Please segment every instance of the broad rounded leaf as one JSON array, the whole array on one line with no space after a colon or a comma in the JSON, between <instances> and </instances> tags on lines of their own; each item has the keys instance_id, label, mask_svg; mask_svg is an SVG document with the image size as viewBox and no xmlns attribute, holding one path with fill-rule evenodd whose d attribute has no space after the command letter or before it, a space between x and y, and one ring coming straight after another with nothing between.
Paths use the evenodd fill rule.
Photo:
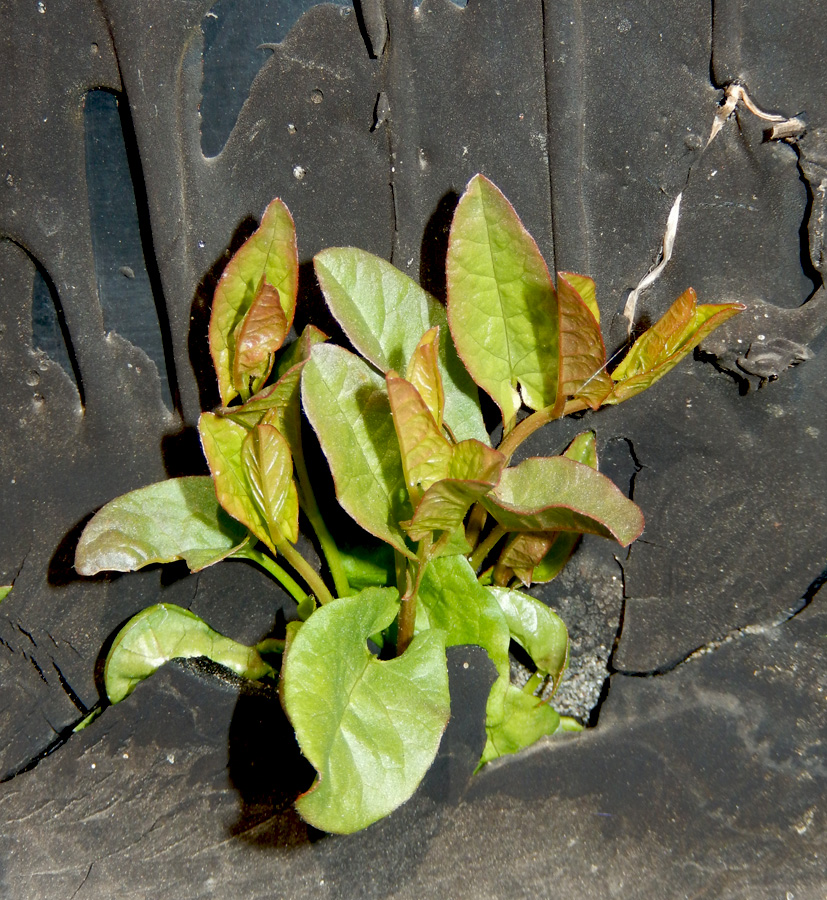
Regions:
<instances>
[{"instance_id":1,"label":"broad rounded leaf","mask_svg":"<svg viewBox=\"0 0 827 900\"><path fill-rule=\"evenodd\" d=\"M450 700L443 634L433 630L417 635L403 655L387 662L376 659L367 648L367 638L389 626L399 611L398 594L394 589L370 588L352 597L342 598L317 610L296 633L284 661L281 688L284 705L303 753L319 774L312 788L297 801L297 810L312 826L329 832L350 833L363 828L389 813L410 798L433 761L450 714Z\"/></svg>"},{"instance_id":2,"label":"broad rounded leaf","mask_svg":"<svg viewBox=\"0 0 827 900\"><path fill-rule=\"evenodd\" d=\"M404 373L424 333L435 326L439 326L439 354L445 401L444 418L457 439L474 438L487 443L489 439L482 417L477 388L457 355L449 331L444 307L410 278L385 260L356 248L329 248L314 257L315 270L328 305L357 351L384 373L392 369Z\"/></svg>"},{"instance_id":3,"label":"broad rounded leaf","mask_svg":"<svg viewBox=\"0 0 827 900\"><path fill-rule=\"evenodd\" d=\"M294 316L298 283L298 258L294 223L286 206L280 199L274 199L264 213L259 227L234 255L222 273L213 300L209 331L210 349L217 376L222 402L226 405L239 393L234 383L234 363L238 333L242 323L251 307L263 281L276 288L284 315L284 321L279 327L287 334Z\"/></svg>"},{"instance_id":4,"label":"broad rounded leaf","mask_svg":"<svg viewBox=\"0 0 827 900\"><path fill-rule=\"evenodd\" d=\"M560 715L547 703L524 692L519 688L509 685L504 700L504 716L500 722L487 727L487 741L480 764L483 765L502 756L515 753L531 745L544 736L551 735L562 729Z\"/></svg>"},{"instance_id":5,"label":"broad rounded leaf","mask_svg":"<svg viewBox=\"0 0 827 900\"><path fill-rule=\"evenodd\" d=\"M318 437L334 478L337 498L344 509L366 530L385 541L410 558L415 556L408 547L398 522L410 518L412 510L408 502L404 473L385 382L360 358L335 345L321 344L316 346L304 368L302 378L302 401L305 412Z\"/></svg>"},{"instance_id":6,"label":"broad rounded leaf","mask_svg":"<svg viewBox=\"0 0 827 900\"><path fill-rule=\"evenodd\" d=\"M115 638L105 661L104 678L107 695L111 703L118 703L131 693L138 683L151 675L162 665L175 658L205 657L247 679L255 680L276 674L254 648L248 647L221 635L190 611L171 604L158 604L145 609L128 621Z\"/></svg>"},{"instance_id":7,"label":"broad rounded leaf","mask_svg":"<svg viewBox=\"0 0 827 900\"><path fill-rule=\"evenodd\" d=\"M504 471L497 487L481 500L486 509L507 531L566 531L596 534L614 539L626 547L639 536L645 524L640 509L607 478L588 466L565 457L546 457L529 459Z\"/></svg>"},{"instance_id":8,"label":"broad rounded leaf","mask_svg":"<svg viewBox=\"0 0 827 900\"><path fill-rule=\"evenodd\" d=\"M194 476L166 480L131 492L109 502L87 523L76 549L75 568L80 575L90 576L102 571L133 571L150 564L184 560L192 571L198 571L230 555L247 541L249 536L245 527L226 513L218 503L212 479L207 476Z\"/></svg>"},{"instance_id":9,"label":"broad rounded leaf","mask_svg":"<svg viewBox=\"0 0 827 900\"><path fill-rule=\"evenodd\" d=\"M456 209L451 228L446 265L450 330L458 352L475 381L494 398L506 422L513 419L522 402L534 410L554 405L557 397L559 358L559 327L556 294L549 272L537 246L502 193L487 179L478 174L470 181Z\"/></svg>"}]
</instances>

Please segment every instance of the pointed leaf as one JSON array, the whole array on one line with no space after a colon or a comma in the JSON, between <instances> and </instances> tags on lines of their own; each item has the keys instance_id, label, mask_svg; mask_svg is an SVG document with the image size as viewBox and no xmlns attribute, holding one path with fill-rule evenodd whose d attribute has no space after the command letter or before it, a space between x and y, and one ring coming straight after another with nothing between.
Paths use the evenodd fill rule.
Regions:
<instances>
[{"instance_id":1,"label":"pointed leaf","mask_svg":"<svg viewBox=\"0 0 827 900\"><path fill-rule=\"evenodd\" d=\"M235 353L233 361L233 380L235 388L243 397L256 392L267 379L273 367L274 355L283 343L289 328L276 288L263 280L255 295L253 300L237 331Z\"/></svg>"},{"instance_id":2,"label":"pointed leaf","mask_svg":"<svg viewBox=\"0 0 827 900\"><path fill-rule=\"evenodd\" d=\"M192 571L198 571L231 555L245 544L249 536L246 528L225 513L217 501L213 480L206 475L166 480L131 492L107 503L85 527L76 551L75 568L80 575L90 576L102 571L133 571L149 564L185 560Z\"/></svg>"},{"instance_id":3,"label":"pointed leaf","mask_svg":"<svg viewBox=\"0 0 827 900\"><path fill-rule=\"evenodd\" d=\"M0 587L0 601L4 600L10 593L13 589L13 585L4 585Z\"/></svg>"},{"instance_id":4,"label":"pointed leaf","mask_svg":"<svg viewBox=\"0 0 827 900\"><path fill-rule=\"evenodd\" d=\"M718 327L730 318L746 308L741 304L697 305L695 291L690 288L678 298L660 320L638 338L627 355L610 375L616 383L612 395L602 402L610 405L619 403L644 391L666 374Z\"/></svg>"},{"instance_id":5,"label":"pointed leaf","mask_svg":"<svg viewBox=\"0 0 827 900\"><path fill-rule=\"evenodd\" d=\"M385 383L364 361L343 349L330 344L320 344L315 347L304 369L302 379L302 401L305 412L316 433L333 475L339 504L366 530L385 541L410 558L415 557L405 542L405 536L398 523L410 517L412 511L408 502L405 478Z\"/></svg>"},{"instance_id":6,"label":"pointed leaf","mask_svg":"<svg viewBox=\"0 0 827 900\"><path fill-rule=\"evenodd\" d=\"M557 396L559 359L559 332L557 302L553 283L537 246L502 193L484 177L478 174L470 181L456 209L451 228L446 266L450 330L459 353L474 380L491 395L502 411L504 421L512 420L521 404L518 384L525 404L535 410L553 405Z\"/></svg>"},{"instance_id":7,"label":"pointed leaf","mask_svg":"<svg viewBox=\"0 0 827 900\"><path fill-rule=\"evenodd\" d=\"M444 640L440 632L430 631L417 635L403 655L389 661L380 661L367 650L367 638L389 626L398 612L398 593L392 589L371 588L353 597L342 598L317 610L295 635L285 661L282 677L283 702L302 751L319 773L312 789L297 800L298 811L312 826L330 832L349 833L362 829L404 803L413 793L433 761L451 711Z\"/></svg>"},{"instance_id":8,"label":"pointed leaf","mask_svg":"<svg viewBox=\"0 0 827 900\"><path fill-rule=\"evenodd\" d=\"M556 710L539 698L532 696L509 684L504 700L504 715L500 722L487 726L488 738L480 764L483 765L502 756L515 753L531 745L544 736L551 735L561 729L561 718Z\"/></svg>"},{"instance_id":9,"label":"pointed leaf","mask_svg":"<svg viewBox=\"0 0 827 900\"><path fill-rule=\"evenodd\" d=\"M433 326L440 326L439 355L445 398L444 418L457 439L474 438L488 443L488 434L483 421L477 388L457 355L450 336L444 307L411 279L385 260L356 248L330 248L316 255L314 266L328 305L355 348L381 371L405 371L424 333Z\"/></svg>"},{"instance_id":10,"label":"pointed leaf","mask_svg":"<svg viewBox=\"0 0 827 900\"><path fill-rule=\"evenodd\" d=\"M408 364L405 377L417 390L434 418L438 429L442 431L443 416L445 401L442 377L440 372L438 352L439 344L439 327L435 326L427 331L421 339Z\"/></svg>"},{"instance_id":11,"label":"pointed leaf","mask_svg":"<svg viewBox=\"0 0 827 900\"><path fill-rule=\"evenodd\" d=\"M596 288L594 280L589 277L569 272L558 272L558 278L563 278L577 293L580 299L587 307L591 312L597 324L600 325L600 311L596 299Z\"/></svg>"},{"instance_id":12,"label":"pointed leaf","mask_svg":"<svg viewBox=\"0 0 827 900\"><path fill-rule=\"evenodd\" d=\"M606 353L598 321L577 290L562 273L558 273L557 293L560 317L560 382L558 400L561 404L568 398L582 397L593 409L597 409L604 398L612 391L612 380L604 368L606 360ZM591 282L591 293L593 297L595 283Z\"/></svg>"},{"instance_id":13,"label":"pointed leaf","mask_svg":"<svg viewBox=\"0 0 827 900\"><path fill-rule=\"evenodd\" d=\"M213 300L209 332L210 349L217 376L222 402L226 405L239 393L233 378L238 333L263 279L277 290L284 315L284 334L288 331L294 317L298 281L298 259L294 224L289 212L281 200L277 199L271 202L263 214L260 226L235 254L227 265L219 281Z\"/></svg>"},{"instance_id":14,"label":"pointed leaf","mask_svg":"<svg viewBox=\"0 0 827 900\"><path fill-rule=\"evenodd\" d=\"M259 424L246 435L242 444L241 459L254 501L268 526L273 543L277 545L284 540L294 543L298 540L298 498L293 476L293 462L287 441L277 429L268 424Z\"/></svg>"},{"instance_id":15,"label":"pointed leaf","mask_svg":"<svg viewBox=\"0 0 827 900\"><path fill-rule=\"evenodd\" d=\"M497 487L481 500L486 509L507 531L569 531L596 534L616 540L625 547L638 537L643 529L643 518L639 508L622 493L611 481L589 467L565 457L530 458L517 466L505 470Z\"/></svg>"},{"instance_id":16,"label":"pointed leaf","mask_svg":"<svg viewBox=\"0 0 827 900\"><path fill-rule=\"evenodd\" d=\"M198 425L203 449L208 462L215 486L215 492L222 507L234 518L246 525L253 534L275 552L276 548L267 522L254 499L252 489L248 480L242 460L242 446L248 433L247 429L230 420L211 413L202 413Z\"/></svg>"},{"instance_id":17,"label":"pointed leaf","mask_svg":"<svg viewBox=\"0 0 827 900\"><path fill-rule=\"evenodd\" d=\"M325 342L330 338L313 324L307 324L303 330L299 338L286 347L276 363L275 372L277 380L282 378L290 369L309 358L313 348L316 344Z\"/></svg>"},{"instance_id":18,"label":"pointed leaf","mask_svg":"<svg viewBox=\"0 0 827 900\"><path fill-rule=\"evenodd\" d=\"M261 657L256 650L221 635L190 611L171 604L158 604L145 609L128 621L115 638L105 661L104 678L107 695L111 703L118 703L130 694L139 683L154 673L161 666L172 659L204 657L231 670L243 678L257 680L267 676L275 677L276 673Z\"/></svg>"}]
</instances>

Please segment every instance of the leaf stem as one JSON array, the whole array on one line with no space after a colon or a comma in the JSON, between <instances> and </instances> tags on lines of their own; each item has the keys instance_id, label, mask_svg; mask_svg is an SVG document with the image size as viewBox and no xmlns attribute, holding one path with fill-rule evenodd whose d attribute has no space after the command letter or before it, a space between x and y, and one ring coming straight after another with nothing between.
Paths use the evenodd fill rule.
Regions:
<instances>
[{"instance_id":1,"label":"leaf stem","mask_svg":"<svg viewBox=\"0 0 827 900\"><path fill-rule=\"evenodd\" d=\"M417 597L422 577L429 560L432 540L432 534L429 534L419 542L417 554L416 573L415 578L401 598L401 604L398 622L397 645L397 656L402 655L413 639L415 628Z\"/></svg>"},{"instance_id":2,"label":"leaf stem","mask_svg":"<svg viewBox=\"0 0 827 900\"><path fill-rule=\"evenodd\" d=\"M523 685L522 689L525 693L533 696L544 680L544 677L539 672L535 672L530 677L527 682Z\"/></svg>"},{"instance_id":3,"label":"leaf stem","mask_svg":"<svg viewBox=\"0 0 827 900\"><path fill-rule=\"evenodd\" d=\"M533 433L552 421L565 416L588 408L588 404L582 400L576 399L568 402L561 411L553 405L537 411L526 417L509 433L505 437L497 449L506 456L506 462L510 461L511 457L521 444Z\"/></svg>"},{"instance_id":4,"label":"leaf stem","mask_svg":"<svg viewBox=\"0 0 827 900\"><path fill-rule=\"evenodd\" d=\"M501 525L497 524L480 544L476 548L469 558L469 561L475 573L479 570L488 555L496 544L507 532Z\"/></svg>"},{"instance_id":5,"label":"leaf stem","mask_svg":"<svg viewBox=\"0 0 827 900\"><path fill-rule=\"evenodd\" d=\"M305 601L308 595L292 577L277 563L271 558L260 551L250 548L246 548L233 554L235 557L251 559L267 571L279 582L298 603Z\"/></svg>"},{"instance_id":6,"label":"leaf stem","mask_svg":"<svg viewBox=\"0 0 827 900\"><path fill-rule=\"evenodd\" d=\"M277 544L277 549L296 572L302 577L322 605L335 600L320 576L297 550L293 545L286 541Z\"/></svg>"},{"instance_id":7,"label":"leaf stem","mask_svg":"<svg viewBox=\"0 0 827 900\"><path fill-rule=\"evenodd\" d=\"M487 512L480 502L476 502L471 511L466 529L466 540L472 548L476 548L483 527L487 517Z\"/></svg>"},{"instance_id":8,"label":"leaf stem","mask_svg":"<svg viewBox=\"0 0 827 900\"><path fill-rule=\"evenodd\" d=\"M298 480L303 510L315 532L331 574L336 592L339 597L349 596L351 590L338 548L323 519L314 494L302 453L297 453L294 457L294 463Z\"/></svg>"}]
</instances>

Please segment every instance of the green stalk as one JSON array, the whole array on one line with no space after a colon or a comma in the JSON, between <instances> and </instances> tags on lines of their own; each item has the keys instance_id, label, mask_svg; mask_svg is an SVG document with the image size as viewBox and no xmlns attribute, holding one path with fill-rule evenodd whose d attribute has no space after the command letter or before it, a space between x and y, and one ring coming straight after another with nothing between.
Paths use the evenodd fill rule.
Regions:
<instances>
[{"instance_id":1,"label":"green stalk","mask_svg":"<svg viewBox=\"0 0 827 900\"><path fill-rule=\"evenodd\" d=\"M270 557L260 551L250 548L246 548L235 553L233 557L250 559L258 564L272 575L299 604L307 600L308 595L288 573Z\"/></svg>"},{"instance_id":2,"label":"green stalk","mask_svg":"<svg viewBox=\"0 0 827 900\"><path fill-rule=\"evenodd\" d=\"M296 549L293 545L285 540L276 545L278 551L298 574L302 577L321 604L325 604L334 600L334 598L319 575Z\"/></svg>"},{"instance_id":3,"label":"green stalk","mask_svg":"<svg viewBox=\"0 0 827 900\"><path fill-rule=\"evenodd\" d=\"M415 627L417 596L423 574L429 560L432 538L431 533L419 542L417 554L417 567L415 579L401 599L401 605L398 621L397 644L397 656L402 655L413 639Z\"/></svg>"},{"instance_id":4,"label":"green stalk","mask_svg":"<svg viewBox=\"0 0 827 900\"><path fill-rule=\"evenodd\" d=\"M533 696L544 680L544 677L538 672L534 672L522 688L523 692Z\"/></svg>"},{"instance_id":5,"label":"green stalk","mask_svg":"<svg viewBox=\"0 0 827 900\"><path fill-rule=\"evenodd\" d=\"M329 531L323 519L313 492L303 455L299 452L293 457L302 501L302 507L308 520L316 533L320 545L332 577L337 595L341 597L350 595L351 590L338 548Z\"/></svg>"},{"instance_id":6,"label":"green stalk","mask_svg":"<svg viewBox=\"0 0 827 900\"><path fill-rule=\"evenodd\" d=\"M488 555L496 544L507 532L501 525L497 524L491 531L483 541L479 544L471 555L469 561L475 573L479 570Z\"/></svg>"}]
</instances>

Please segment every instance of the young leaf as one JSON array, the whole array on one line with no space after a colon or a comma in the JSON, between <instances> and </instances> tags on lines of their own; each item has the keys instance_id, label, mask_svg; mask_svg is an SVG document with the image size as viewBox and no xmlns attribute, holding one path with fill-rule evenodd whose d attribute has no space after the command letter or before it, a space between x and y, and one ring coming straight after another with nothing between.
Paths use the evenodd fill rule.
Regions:
<instances>
[{"instance_id":1,"label":"young leaf","mask_svg":"<svg viewBox=\"0 0 827 900\"><path fill-rule=\"evenodd\" d=\"M10 593L12 591L13 585L4 585L0 587L0 601L4 600Z\"/></svg>"},{"instance_id":2,"label":"young leaf","mask_svg":"<svg viewBox=\"0 0 827 900\"><path fill-rule=\"evenodd\" d=\"M315 344L327 342L328 338L326 334L312 324L307 324L303 330L299 338L286 347L275 365L275 375L277 380L282 378L290 369L309 358Z\"/></svg>"},{"instance_id":3,"label":"young leaf","mask_svg":"<svg viewBox=\"0 0 827 900\"><path fill-rule=\"evenodd\" d=\"M203 449L209 465L215 487L215 492L222 507L235 519L247 526L251 532L274 552L276 548L267 522L256 502L242 462L242 447L249 430L234 422L211 413L202 413L198 425Z\"/></svg>"},{"instance_id":4,"label":"young leaf","mask_svg":"<svg viewBox=\"0 0 827 900\"><path fill-rule=\"evenodd\" d=\"M416 388L434 419L438 429L442 432L443 417L445 401L442 377L439 369L438 352L439 327L435 327L430 329L423 335L408 364L405 378Z\"/></svg>"},{"instance_id":5,"label":"young leaf","mask_svg":"<svg viewBox=\"0 0 827 900\"><path fill-rule=\"evenodd\" d=\"M210 321L209 336L210 349L216 372L222 403L226 405L239 393L234 378L238 333L263 280L276 289L284 316L279 328L286 335L294 317L298 280L298 259L294 223L287 208L280 199L271 202L263 214L259 228L241 247L227 265L220 279L214 296Z\"/></svg>"},{"instance_id":6,"label":"young leaf","mask_svg":"<svg viewBox=\"0 0 827 900\"><path fill-rule=\"evenodd\" d=\"M394 589L370 588L353 597L342 598L317 610L295 635L284 662L282 677L282 698L302 752L319 773L313 787L296 802L297 810L314 827L334 833L352 833L383 817L410 798L433 761L451 711L443 634L433 630L417 635L403 655L389 661L380 661L369 652L366 639L390 625L398 611L398 594Z\"/></svg>"},{"instance_id":7,"label":"young leaf","mask_svg":"<svg viewBox=\"0 0 827 900\"><path fill-rule=\"evenodd\" d=\"M594 280L589 277L569 272L558 272L558 279L563 278L576 292L579 298L586 306L592 314L596 323L600 325L600 311L596 299L596 286Z\"/></svg>"},{"instance_id":8,"label":"young leaf","mask_svg":"<svg viewBox=\"0 0 827 900\"><path fill-rule=\"evenodd\" d=\"M512 754L534 743L542 737L553 734L561 729L561 717L552 707L538 698L530 695L509 684L504 700L504 714L502 720L494 725L487 727L487 741L480 764L481 766L501 756Z\"/></svg>"},{"instance_id":9,"label":"young leaf","mask_svg":"<svg viewBox=\"0 0 827 900\"><path fill-rule=\"evenodd\" d=\"M530 458L504 471L497 487L481 500L486 509L507 531L568 531L596 534L616 539L622 546L627 546L641 534L644 524L641 510L608 479L587 466L565 457Z\"/></svg>"},{"instance_id":10,"label":"young leaf","mask_svg":"<svg viewBox=\"0 0 827 900\"><path fill-rule=\"evenodd\" d=\"M245 436L241 450L241 459L254 500L268 527L272 541L276 546L284 540L294 543L298 540L298 498L293 476L293 462L287 441L277 429L268 424L259 424Z\"/></svg>"},{"instance_id":11,"label":"young leaf","mask_svg":"<svg viewBox=\"0 0 827 900\"><path fill-rule=\"evenodd\" d=\"M451 339L444 307L411 279L385 260L356 248L330 248L316 255L313 265L329 307L357 351L384 373L390 370L405 371L424 333L434 326L439 326L439 358L443 380L445 403L444 418L457 439L474 438L487 443L489 439L480 408L477 388L459 359Z\"/></svg>"},{"instance_id":12,"label":"young leaf","mask_svg":"<svg viewBox=\"0 0 827 900\"><path fill-rule=\"evenodd\" d=\"M390 544L406 556L415 558L398 523L410 517L405 478L385 383L363 360L335 345L321 344L315 347L304 369L302 379L302 401L305 412L318 437L334 478L337 498L344 509L366 530Z\"/></svg>"},{"instance_id":13,"label":"young leaf","mask_svg":"<svg viewBox=\"0 0 827 900\"><path fill-rule=\"evenodd\" d=\"M205 657L247 679L254 680L277 675L255 649L236 642L211 629L204 621L186 609L170 604L158 604L145 609L129 620L117 635L107 656L104 668L105 689L111 703L118 703L130 694L139 683L154 673L161 665L175 658Z\"/></svg>"},{"instance_id":14,"label":"young leaf","mask_svg":"<svg viewBox=\"0 0 827 900\"><path fill-rule=\"evenodd\" d=\"M494 595L505 617L512 638L523 647L535 663L539 672L551 675L556 689L568 664L569 652L569 636L565 625L558 615L541 601L523 592L494 587L489 587L489 591Z\"/></svg>"},{"instance_id":15,"label":"young leaf","mask_svg":"<svg viewBox=\"0 0 827 900\"><path fill-rule=\"evenodd\" d=\"M272 370L275 352L281 347L289 329L286 316L281 304L278 290L262 279L251 305L238 328L235 339L236 344L233 362L233 386L243 398L259 390Z\"/></svg>"},{"instance_id":16,"label":"young leaf","mask_svg":"<svg viewBox=\"0 0 827 900\"><path fill-rule=\"evenodd\" d=\"M249 537L247 529L224 511L218 503L212 479L207 476L194 476L166 480L131 492L107 503L85 527L76 550L75 567L79 575L90 576L104 570L128 572L150 564L184 560L192 571L198 571L231 555L245 544Z\"/></svg>"},{"instance_id":17,"label":"young leaf","mask_svg":"<svg viewBox=\"0 0 827 900\"><path fill-rule=\"evenodd\" d=\"M446 265L449 327L458 351L475 381L490 394L502 411L504 422L512 421L521 404L519 386L524 404L535 410L553 405L557 399L559 366L559 326L556 293L543 258L509 202L491 182L479 174L471 180L459 202L451 227Z\"/></svg>"},{"instance_id":18,"label":"young leaf","mask_svg":"<svg viewBox=\"0 0 827 900\"><path fill-rule=\"evenodd\" d=\"M695 291L690 288L677 299L659 321L638 338L627 355L610 375L615 383L613 393L602 402L609 405L617 404L644 391L667 373L695 348L705 337L730 318L745 309L743 305L735 303L715 305L711 304L697 305Z\"/></svg>"}]
</instances>

